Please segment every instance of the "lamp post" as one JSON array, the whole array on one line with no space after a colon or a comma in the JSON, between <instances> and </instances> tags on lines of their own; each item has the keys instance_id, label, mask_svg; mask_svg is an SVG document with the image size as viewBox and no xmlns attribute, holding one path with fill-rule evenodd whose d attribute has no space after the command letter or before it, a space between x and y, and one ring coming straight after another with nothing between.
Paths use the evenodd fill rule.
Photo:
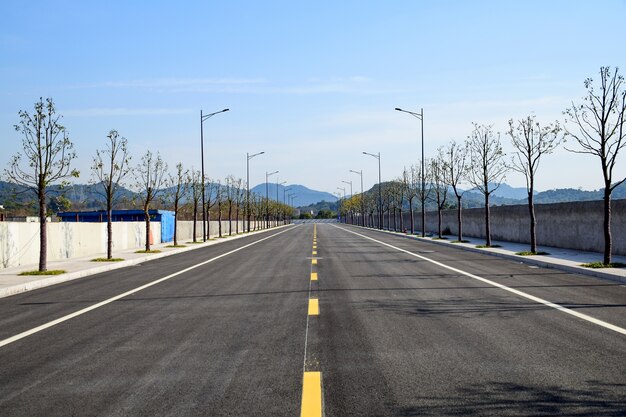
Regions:
<instances>
[{"instance_id":1,"label":"lamp post","mask_svg":"<svg viewBox=\"0 0 626 417\"><path fill-rule=\"evenodd\" d=\"M425 173L424 150L424 135L423 112L423 108L420 109L420 113L413 112L401 109L402 108L395 108L395 110L409 114L419 119L421 123L421 175L422 179L421 184L421 193L422 227L422 237L425 237Z\"/></svg>"},{"instance_id":2,"label":"lamp post","mask_svg":"<svg viewBox=\"0 0 626 417\"><path fill-rule=\"evenodd\" d=\"M350 192L351 200L353 195L352 181L346 181L342 180L343 183L351 185L350 186ZM351 220L351 225L353 222L353 215L351 211L350 216L352 219Z\"/></svg>"},{"instance_id":3,"label":"lamp post","mask_svg":"<svg viewBox=\"0 0 626 417\"><path fill-rule=\"evenodd\" d=\"M205 115L204 115L202 110L200 111L201 141L201 164L202 186L202 208L203 216L202 214L203 224L203 241L206 242L206 221L205 196L206 192L205 187L204 159L203 146L203 122L215 115L221 113L229 111L229 109L227 108L220 111L215 112Z\"/></svg>"},{"instance_id":4,"label":"lamp post","mask_svg":"<svg viewBox=\"0 0 626 417\"><path fill-rule=\"evenodd\" d=\"M286 184L286 181L284 181L279 183L278 181L278 177L277 176L276 187L276 199L277 207L276 218L276 222L278 222L280 211L278 208L279 200L279 186L282 185Z\"/></svg>"},{"instance_id":5,"label":"lamp post","mask_svg":"<svg viewBox=\"0 0 626 417\"><path fill-rule=\"evenodd\" d=\"M286 206L286 201L287 191L289 191L293 188L284 188L283 191L283 204L285 207L285 215L283 219L284 220L286 220L287 209Z\"/></svg>"},{"instance_id":6,"label":"lamp post","mask_svg":"<svg viewBox=\"0 0 626 417\"><path fill-rule=\"evenodd\" d=\"M343 210L344 203L346 198L346 191L345 187L337 187L337 189L343 192L343 199L341 201L341 206ZM345 217L344 215L344 220L346 220ZM347 221L346 222L347 224Z\"/></svg>"},{"instance_id":7,"label":"lamp post","mask_svg":"<svg viewBox=\"0 0 626 417\"><path fill-rule=\"evenodd\" d=\"M275 171L270 173L266 171L266 222L266 227L268 228L270 227L269 220L269 178L270 176L278 173L280 171Z\"/></svg>"},{"instance_id":8,"label":"lamp post","mask_svg":"<svg viewBox=\"0 0 626 417\"><path fill-rule=\"evenodd\" d=\"M250 232L251 215L250 210L250 191L249 168L249 161L256 156L266 153L263 151L258 153L251 155L248 153L246 153L247 159L247 169L246 167L247 173L247 189L246 204L247 226L248 232Z\"/></svg>"},{"instance_id":9,"label":"lamp post","mask_svg":"<svg viewBox=\"0 0 626 417\"><path fill-rule=\"evenodd\" d=\"M363 154L371 156L377 159L378 160L379 170L379 179L378 183L379 199L379 229L383 230L383 224L382 201L381 178L381 158L380 151L378 154L374 154L365 152L363 152Z\"/></svg>"},{"instance_id":10,"label":"lamp post","mask_svg":"<svg viewBox=\"0 0 626 417\"><path fill-rule=\"evenodd\" d=\"M365 227L365 221L364 204L363 183L363 179L362 170L358 171L354 170L350 170L350 172L354 173L360 176L361 186L361 214L362 220L361 222L363 227Z\"/></svg>"}]
</instances>

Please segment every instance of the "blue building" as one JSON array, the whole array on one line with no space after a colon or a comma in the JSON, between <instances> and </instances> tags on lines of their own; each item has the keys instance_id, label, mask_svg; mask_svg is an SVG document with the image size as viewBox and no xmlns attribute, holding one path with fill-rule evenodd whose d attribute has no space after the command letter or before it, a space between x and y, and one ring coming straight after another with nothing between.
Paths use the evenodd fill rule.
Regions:
<instances>
[{"instance_id":1,"label":"blue building","mask_svg":"<svg viewBox=\"0 0 626 417\"><path fill-rule=\"evenodd\" d=\"M175 219L173 211L163 210L149 210L150 220L160 222L161 228L161 243L173 241L174 229L174 223ZM99 211L73 212L63 212L57 213L57 217L64 222L107 222L107 213L104 209ZM145 221L145 216L143 210L112 210L112 222L128 222Z\"/></svg>"}]
</instances>

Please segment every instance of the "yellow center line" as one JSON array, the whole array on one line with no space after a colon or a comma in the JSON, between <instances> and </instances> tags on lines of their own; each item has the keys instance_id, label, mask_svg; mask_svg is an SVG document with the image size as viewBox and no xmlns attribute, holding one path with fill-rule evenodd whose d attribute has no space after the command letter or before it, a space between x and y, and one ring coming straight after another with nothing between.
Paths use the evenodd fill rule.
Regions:
<instances>
[{"instance_id":1,"label":"yellow center line","mask_svg":"<svg viewBox=\"0 0 626 417\"><path fill-rule=\"evenodd\" d=\"M309 300L308 315L319 315L319 300L316 298L312 298Z\"/></svg>"},{"instance_id":2,"label":"yellow center line","mask_svg":"<svg viewBox=\"0 0 626 417\"><path fill-rule=\"evenodd\" d=\"M317 265L317 259L312 259L312 265Z\"/></svg>"},{"instance_id":3,"label":"yellow center line","mask_svg":"<svg viewBox=\"0 0 626 417\"><path fill-rule=\"evenodd\" d=\"M312 253L312 255L317 255L317 251L315 250L313 250Z\"/></svg>"},{"instance_id":4,"label":"yellow center line","mask_svg":"<svg viewBox=\"0 0 626 417\"><path fill-rule=\"evenodd\" d=\"M313 249L317 249L317 245L314 244L313 247Z\"/></svg>"},{"instance_id":5,"label":"yellow center line","mask_svg":"<svg viewBox=\"0 0 626 417\"><path fill-rule=\"evenodd\" d=\"M311 272L311 278L310 276L311 281L317 281L318 279L318 273L316 272Z\"/></svg>"},{"instance_id":6,"label":"yellow center line","mask_svg":"<svg viewBox=\"0 0 626 417\"><path fill-rule=\"evenodd\" d=\"M304 372L302 398L301 417L322 417L322 397L321 376L321 372Z\"/></svg>"}]
</instances>

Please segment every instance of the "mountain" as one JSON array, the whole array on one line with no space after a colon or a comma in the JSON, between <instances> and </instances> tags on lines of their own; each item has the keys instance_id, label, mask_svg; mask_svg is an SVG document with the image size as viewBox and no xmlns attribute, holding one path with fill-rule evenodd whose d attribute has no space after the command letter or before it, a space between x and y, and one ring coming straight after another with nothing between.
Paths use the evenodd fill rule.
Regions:
<instances>
[{"instance_id":1,"label":"mountain","mask_svg":"<svg viewBox=\"0 0 626 417\"><path fill-rule=\"evenodd\" d=\"M282 203L284 196L284 190L289 189L287 192L293 195L297 195L297 198L293 200L295 206L307 206L315 204L322 201L331 202L335 201L337 199L334 195L327 192L318 191L310 189L302 185L295 184L286 185L287 186L278 185L278 198ZM256 193L262 196L266 196L266 183L262 183L257 185L251 189L251 192ZM268 186L269 193L268 194L270 199L276 199L277 193L277 185L274 183L269 183Z\"/></svg>"}]
</instances>

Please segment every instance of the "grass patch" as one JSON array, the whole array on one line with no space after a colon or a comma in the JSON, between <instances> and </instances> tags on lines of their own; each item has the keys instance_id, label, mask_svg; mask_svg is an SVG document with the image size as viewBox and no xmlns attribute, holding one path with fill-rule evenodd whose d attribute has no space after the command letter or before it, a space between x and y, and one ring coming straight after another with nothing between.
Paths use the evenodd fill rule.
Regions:
<instances>
[{"instance_id":1,"label":"grass patch","mask_svg":"<svg viewBox=\"0 0 626 417\"><path fill-rule=\"evenodd\" d=\"M205 242L200 241L192 242L194 241L185 242L188 244L200 244Z\"/></svg>"},{"instance_id":2,"label":"grass patch","mask_svg":"<svg viewBox=\"0 0 626 417\"><path fill-rule=\"evenodd\" d=\"M476 245L476 248L500 248L501 246L502 245L497 245L497 244L495 245Z\"/></svg>"},{"instance_id":3,"label":"grass patch","mask_svg":"<svg viewBox=\"0 0 626 417\"><path fill-rule=\"evenodd\" d=\"M448 240L448 238L446 237L434 237L431 239L436 240Z\"/></svg>"},{"instance_id":4,"label":"grass patch","mask_svg":"<svg viewBox=\"0 0 626 417\"><path fill-rule=\"evenodd\" d=\"M122 258L110 258L112 259L104 258L94 258L96 259L92 259L91 262L117 262L125 260Z\"/></svg>"},{"instance_id":5,"label":"grass patch","mask_svg":"<svg viewBox=\"0 0 626 417\"><path fill-rule=\"evenodd\" d=\"M615 263L605 264L602 262L594 262L590 263L582 264L581 266L588 268L592 268L596 269L603 268L622 268L626 267L626 264L622 263Z\"/></svg>"},{"instance_id":6,"label":"grass patch","mask_svg":"<svg viewBox=\"0 0 626 417\"><path fill-rule=\"evenodd\" d=\"M33 276L52 275L58 275L66 273L66 271L64 270L56 270L40 271L36 270L34 271L25 271L20 273L19 275L22 276Z\"/></svg>"},{"instance_id":7,"label":"grass patch","mask_svg":"<svg viewBox=\"0 0 626 417\"><path fill-rule=\"evenodd\" d=\"M528 251L523 251L521 252L514 253L517 255L524 256L548 255L551 255L547 252L543 251L534 252Z\"/></svg>"},{"instance_id":8,"label":"grass patch","mask_svg":"<svg viewBox=\"0 0 626 417\"><path fill-rule=\"evenodd\" d=\"M168 245L165 247L170 248L182 248L187 246L185 245L177 244L179 245Z\"/></svg>"},{"instance_id":9,"label":"grass patch","mask_svg":"<svg viewBox=\"0 0 626 417\"><path fill-rule=\"evenodd\" d=\"M468 240L455 240L451 241L451 243L470 243L470 241Z\"/></svg>"},{"instance_id":10,"label":"grass patch","mask_svg":"<svg viewBox=\"0 0 626 417\"><path fill-rule=\"evenodd\" d=\"M158 250L148 250L150 251L142 250L137 250L139 251L135 251L135 253L143 253L147 254L152 253L159 253L162 251Z\"/></svg>"}]
</instances>

